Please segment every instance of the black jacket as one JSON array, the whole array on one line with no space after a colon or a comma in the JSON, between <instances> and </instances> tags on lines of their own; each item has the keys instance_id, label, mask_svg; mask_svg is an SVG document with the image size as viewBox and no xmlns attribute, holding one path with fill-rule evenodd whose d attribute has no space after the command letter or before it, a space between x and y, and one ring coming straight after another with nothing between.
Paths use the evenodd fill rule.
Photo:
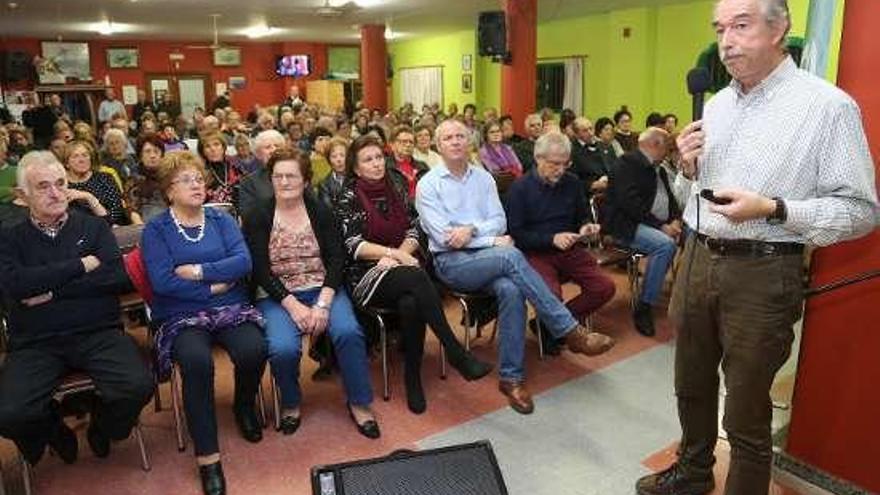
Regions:
<instances>
[{"instance_id":1,"label":"black jacket","mask_svg":"<svg viewBox=\"0 0 880 495\"><path fill-rule=\"evenodd\" d=\"M280 301L290 293L278 277L272 276L269 253L269 240L274 221L275 199L272 197L267 200L257 201L243 217L243 233L253 259L252 288L261 287L275 300ZM323 286L336 290L343 281L343 271L345 263L345 255L332 212L324 205L309 194L305 194L304 199L305 207L320 250L322 260L326 273Z\"/></svg>"},{"instance_id":2,"label":"black jacket","mask_svg":"<svg viewBox=\"0 0 880 495\"><path fill-rule=\"evenodd\" d=\"M572 146L571 157L572 162L570 171L576 175L585 186L585 191L589 192L593 182L610 173L610 167L606 166L602 150L594 143L589 143L585 145L581 145L580 141L576 139L571 139Z\"/></svg>"},{"instance_id":3,"label":"black jacket","mask_svg":"<svg viewBox=\"0 0 880 495\"><path fill-rule=\"evenodd\" d=\"M650 213L657 193L667 194L669 204L670 220L680 218L681 212L672 192L666 172L662 167L654 166L640 150L636 149L621 156L609 174L609 185L604 206L604 213L602 222L605 233L625 242L630 242L634 237L638 224L642 223L658 229L665 224ZM659 172L665 191L657 191L657 176Z\"/></svg>"}]
</instances>

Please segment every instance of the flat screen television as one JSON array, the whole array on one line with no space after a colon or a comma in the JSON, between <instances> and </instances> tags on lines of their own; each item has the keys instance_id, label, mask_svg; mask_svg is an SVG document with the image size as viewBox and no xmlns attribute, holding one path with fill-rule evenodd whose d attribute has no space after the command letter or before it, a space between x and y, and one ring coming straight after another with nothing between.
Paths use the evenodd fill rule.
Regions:
<instances>
[{"instance_id":1,"label":"flat screen television","mask_svg":"<svg viewBox=\"0 0 880 495\"><path fill-rule=\"evenodd\" d=\"M289 77L305 77L311 74L310 60L310 56L302 54L295 54L293 55L284 55L277 58L275 71L277 75Z\"/></svg>"}]
</instances>

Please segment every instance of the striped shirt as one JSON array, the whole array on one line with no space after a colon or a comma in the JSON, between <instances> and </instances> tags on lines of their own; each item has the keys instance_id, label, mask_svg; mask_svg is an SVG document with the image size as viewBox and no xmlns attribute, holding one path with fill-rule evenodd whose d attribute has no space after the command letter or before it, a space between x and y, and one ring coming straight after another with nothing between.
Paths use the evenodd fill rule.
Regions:
<instances>
[{"instance_id":1,"label":"striped shirt","mask_svg":"<svg viewBox=\"0 0 880 495\"><path fill-rule=\"evenodd\" d=\"M842 90L798 68L788 56L767 78L746 94L736 81L715 95L707 104L703 123L706 139L703 155L699 159L699 180L688 199L684 217L688 225L711 237L779 242L794 242L823 246L865 234L874 228L880 217L873 165L857 104ZM705 188L716 190L736 187L783 199L787 208L787 221L782 225L770 225L762 218L736 224L719 214L709 213L707 201L697 201L696 193ZM701 223L697 225L697 205Z\"/></svg>"}]
</instances>

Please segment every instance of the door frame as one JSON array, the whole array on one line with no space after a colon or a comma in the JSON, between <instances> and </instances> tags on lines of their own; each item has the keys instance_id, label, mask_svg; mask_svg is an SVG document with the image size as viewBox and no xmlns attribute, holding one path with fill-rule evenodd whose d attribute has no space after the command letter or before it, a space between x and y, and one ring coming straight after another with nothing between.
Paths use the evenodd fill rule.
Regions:
<instances>
[{"instance_id":1,"label":"door frame","mask_svg":"<svg viewBox=\"0 0 880 495\"><path fill-rule=\"evenodd\" d=\"M212 77L210 73L202 72L177 72L173 73L165 72L149 72L144 74L144 87L152 99L151 89L153 80L165 79L170 81L169 86L169 92L177 103L180 104L179 85L179 79L201 79L204 87L205 101L205 111L216 96L211 84Z\"/></svg>"}]
</instances>

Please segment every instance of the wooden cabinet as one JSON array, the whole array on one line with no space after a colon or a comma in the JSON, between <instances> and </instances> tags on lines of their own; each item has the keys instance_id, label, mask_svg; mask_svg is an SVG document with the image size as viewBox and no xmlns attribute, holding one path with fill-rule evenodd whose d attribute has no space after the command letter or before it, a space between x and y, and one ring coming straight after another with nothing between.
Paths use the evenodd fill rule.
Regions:
<instances>
[{"instance_id":1,"label":"wooden cabinet","mask_svg":"<svg viewBox=\"0 0 880 495\"><path fill-rule=\"evenodd\" d=\"M344 109L345 103L344 81L319 80L321 81L308 81L306 87L306 101L310 104L316 104L334 110Z\"/></svg>"}]
</instances>

